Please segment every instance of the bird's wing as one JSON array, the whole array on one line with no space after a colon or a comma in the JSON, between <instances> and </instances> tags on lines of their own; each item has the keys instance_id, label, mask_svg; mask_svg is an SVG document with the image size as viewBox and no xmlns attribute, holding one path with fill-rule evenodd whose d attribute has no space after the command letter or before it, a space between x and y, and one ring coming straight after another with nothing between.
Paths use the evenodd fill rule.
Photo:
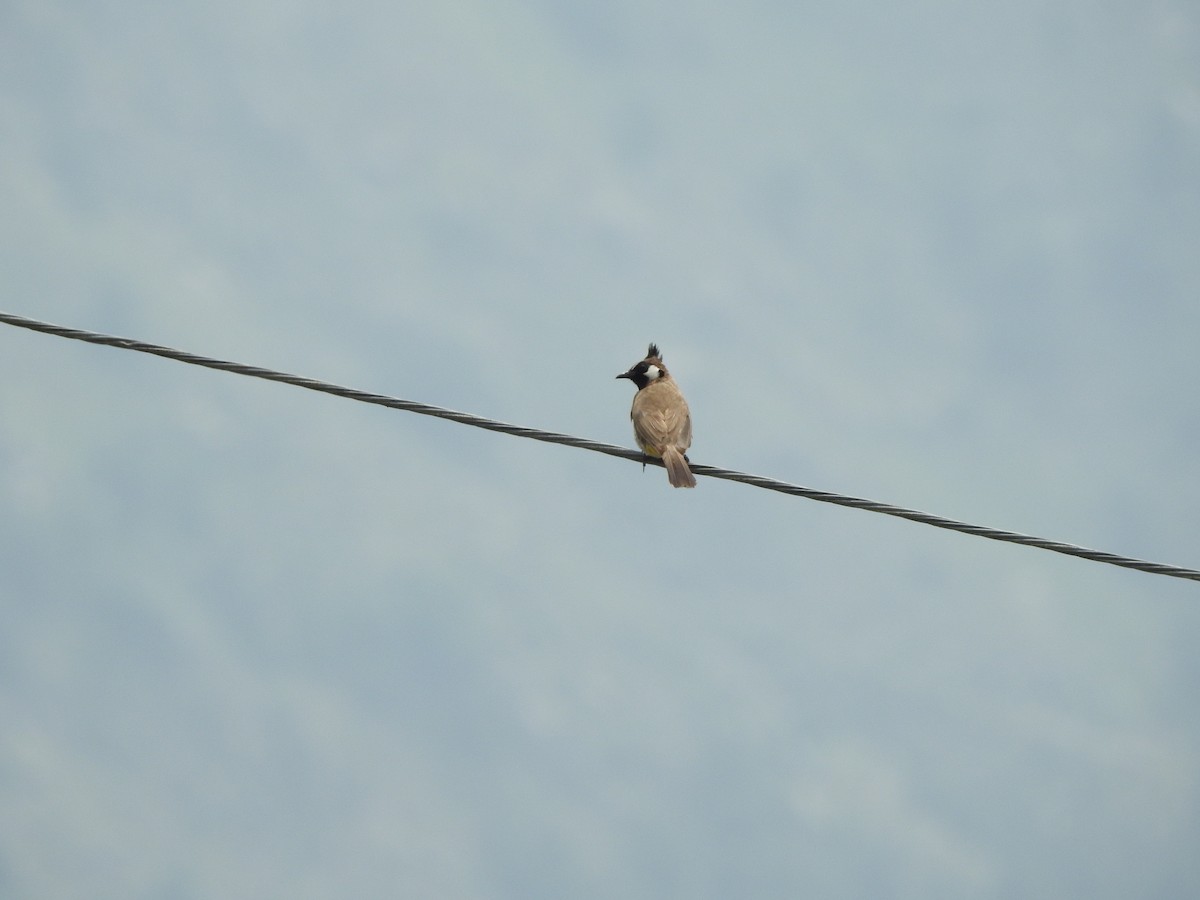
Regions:
<instances>
[{"instance_id":1,"label":"bird's wing","mask_svg":"<svg viewBox=\"0 0 1200 900\"><path fill-rule=\"evenodd\" d=\"M691 444L691 430L690 415L686 403L678 391L661 391L652 386L640 392L632 413L635 435L642 447L650 447L661 453L662 447L673 446L685 451Z\"/></svg>"}]
</instances>

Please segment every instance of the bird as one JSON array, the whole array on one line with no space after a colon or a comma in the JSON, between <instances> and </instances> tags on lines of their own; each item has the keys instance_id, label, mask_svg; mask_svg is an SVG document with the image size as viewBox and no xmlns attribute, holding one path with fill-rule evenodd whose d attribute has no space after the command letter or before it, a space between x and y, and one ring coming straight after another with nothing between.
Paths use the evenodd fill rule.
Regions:
<instances>
[{"instance_id":1,"label":"bird","mask_svg":"<svg viewBox=\"0 0 1200 900\"><path fill-rule=\"evenodd\" d=\"M655 343L651 343L644 359L635 364L627 371L615 377L632 380L638 389L633 400L631 414L635 439L645 455L662 458L672 488L692 488L696 486L696 480L689 467L686 453L692 443L692 424L688 405L679 387L663 363L662 355Z\"/></svg>"}]
</instances>

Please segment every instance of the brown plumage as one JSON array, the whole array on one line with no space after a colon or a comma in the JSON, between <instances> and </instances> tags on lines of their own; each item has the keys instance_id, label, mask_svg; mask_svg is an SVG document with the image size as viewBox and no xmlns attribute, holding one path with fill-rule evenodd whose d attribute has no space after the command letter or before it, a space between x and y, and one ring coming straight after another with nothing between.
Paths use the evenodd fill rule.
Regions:
<instances>
[{"instance_id":1,"label":"brown plumage","mask_svg":"<svg viewBox=\"0 0 1200 900\"><path fill-rule=\"evenodd\" d=\"M672 487L695 487L696 481L690 470L685 454L692 442L692 427L689 409L680 389L663 364L661 354L655 344L650 344L646 358L616 377L629 379L637 385L638 391L633 400L631 414L636 442L645 454L662 458Z\"/></svg>"}]
</instances>

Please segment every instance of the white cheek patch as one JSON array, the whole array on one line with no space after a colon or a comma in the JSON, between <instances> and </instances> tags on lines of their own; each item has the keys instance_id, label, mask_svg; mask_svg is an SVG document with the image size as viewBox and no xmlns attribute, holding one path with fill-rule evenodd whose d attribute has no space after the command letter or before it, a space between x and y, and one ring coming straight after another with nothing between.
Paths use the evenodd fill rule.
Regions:
<instances>
[{"instance_id":1,"label":"white cheek patch","mask_svg":"<svg viewBox=\"0 0 1200 900\"><path fill-rule=\"evenodd\" d=\"M657 366L651 365L646 368L645 375L647 381L655 381L661 376L661 369Z\"/></svg>"}]
</instances>

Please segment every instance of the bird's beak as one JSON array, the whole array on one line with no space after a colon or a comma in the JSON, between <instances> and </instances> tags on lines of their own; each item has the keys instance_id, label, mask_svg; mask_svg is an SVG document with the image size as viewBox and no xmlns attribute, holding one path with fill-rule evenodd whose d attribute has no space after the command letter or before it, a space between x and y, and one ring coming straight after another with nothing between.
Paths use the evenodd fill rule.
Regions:
<instances>
[{"instance_id":1,"label":"bird's beak","mask_svg":"<svg viewBox=\"0 0 1200 900\"><path fill-rule=\"evenodd\" d=\"M631 371L627 371L627 372L617 375L615 379L632 379Z\"/></svg>"}]
</instances>

